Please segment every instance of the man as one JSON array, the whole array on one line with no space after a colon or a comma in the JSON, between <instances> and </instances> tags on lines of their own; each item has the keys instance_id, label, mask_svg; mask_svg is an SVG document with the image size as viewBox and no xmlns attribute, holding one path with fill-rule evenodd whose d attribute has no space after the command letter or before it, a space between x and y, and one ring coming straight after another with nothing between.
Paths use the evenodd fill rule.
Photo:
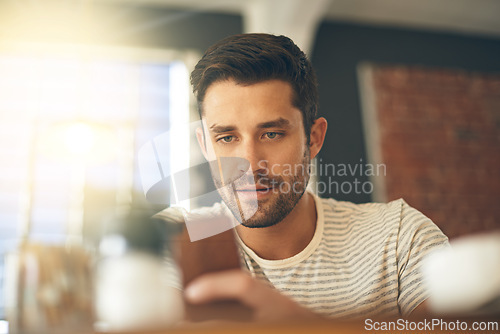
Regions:
<instances>
[{"instance_id":1,"label":"man","mask_svg":"<svg viewBox=\"0 0 500 334\"><path fill-rule=\"evenodd\" d=\"M225 157L239 157L248 160L255 187L236 187L238 201L232 201L222 192L221 197L237 218L242 206L256 198L258 206L251 218L241 220L236 228L237 236L247 270L222 272L205 275L192 282L185 290L186 298L193 303L202 303L222 299L236 299L254 309L256 320L325 316L344 318L383 315L393 316L406 315L425 307L426 293L419 270L420 260L433 249L446 244L448 240L430 220L401 200L385 204L355 204L319 198L306 190L310 174L310 162L321 150L327 129L326 119L317 116L318 100L316 77L310 62L302 51L287 37L264 34L244 34L226 38L208 49L191 74L191 80L205 128L198 138L205 155L210 158Z\"/></svg>"}]
</instances>

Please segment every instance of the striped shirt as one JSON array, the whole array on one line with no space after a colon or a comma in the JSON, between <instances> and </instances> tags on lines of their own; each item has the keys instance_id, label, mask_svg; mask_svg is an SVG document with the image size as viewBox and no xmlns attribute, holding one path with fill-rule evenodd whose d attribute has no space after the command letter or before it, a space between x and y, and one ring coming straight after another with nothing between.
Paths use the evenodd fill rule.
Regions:
<instances>
[{"instance_id":1,"label":"striped shirt","mask_svg":"<svg viewBox=\"0 0 500 334\"><path fill-rule=\"evenodd\" d=\"M282 260L268 260L260 258L237 237L242 256L247 270L256 278L270 283L277 289L300 304L327 317L338 318L349 318L381 316L406 316L428 297L420 268L421 260L431 251L448 244L448 239L432 221L401 199L385 204L378 203L356 204L321 198L314 196L317 210L317 221L315 234L308 246L295 256Z\"/></svg>"}]
</instances>

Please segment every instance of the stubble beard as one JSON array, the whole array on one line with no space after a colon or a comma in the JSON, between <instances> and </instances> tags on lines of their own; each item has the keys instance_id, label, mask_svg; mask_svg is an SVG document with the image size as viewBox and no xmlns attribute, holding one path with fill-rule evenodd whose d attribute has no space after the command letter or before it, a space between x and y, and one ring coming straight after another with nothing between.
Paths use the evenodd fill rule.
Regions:
<instances>
[{"instance_id":1,"label":"stubble beard","mask_svg":"<svg viewBox=\"0 0 500 334\"><path fill-rule=\"evenodd\" d=\"M244 226L250 228L262 228L274 226L287 217L297 204L305 192L310 176L310 156L309 149L307 149L301 163L303 168L298 168L303 172L291 176L273 175L253 175L256 185L268 186L272 185L271 193L270 197L256 202L257 208L253 208L255 212L250 218L245 219L244 212L248 212L252 209L244 206L248 204L238 199L235 200L225 192L220 191L220 194L225 203L239 223Z\"/></svg>"}]
</instances>

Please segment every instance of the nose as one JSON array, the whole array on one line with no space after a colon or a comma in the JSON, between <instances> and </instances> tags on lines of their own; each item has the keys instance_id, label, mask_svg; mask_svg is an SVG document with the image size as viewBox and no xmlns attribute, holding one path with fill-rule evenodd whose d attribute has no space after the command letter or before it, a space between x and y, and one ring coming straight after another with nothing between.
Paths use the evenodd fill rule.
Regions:
<instances>
[{"instance_id":1,"label":"nose","mask_svg":"<svg viewBox=\"0 0 500 334\"><path fill-rule=\"evenodd\" d=\"M258 174L262 174L265 170L267 166L267 162L264 158L264 153L257 143L252 140L247 140L239 145L237 155L243 159L238 167L239 171L245 173Z\"/></svg>"}]
</instances>

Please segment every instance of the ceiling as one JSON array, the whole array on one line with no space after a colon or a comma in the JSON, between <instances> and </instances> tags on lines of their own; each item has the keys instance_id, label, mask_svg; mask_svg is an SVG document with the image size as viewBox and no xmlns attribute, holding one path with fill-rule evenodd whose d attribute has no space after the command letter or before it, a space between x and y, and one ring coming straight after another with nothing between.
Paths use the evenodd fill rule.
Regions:
<instances>
[{"instance_id":1,"label":"ceiling","mask_svg":"<svg viewBox=\"0 0 500 334\"><path fill-rule=\"evenodd\" d=\"M429 30L450 31L468 34L485 35L500 37L500 0L331 0L328 9L325 13L325 19L335 21L352 22L390 26L406 27ZM251 1L262 1L259 0L130 0L106 0L108 1L133 3L139 5L170 7L180 9L238 14L243 12L246 5Z\"/></svg>"}]
</instances>

